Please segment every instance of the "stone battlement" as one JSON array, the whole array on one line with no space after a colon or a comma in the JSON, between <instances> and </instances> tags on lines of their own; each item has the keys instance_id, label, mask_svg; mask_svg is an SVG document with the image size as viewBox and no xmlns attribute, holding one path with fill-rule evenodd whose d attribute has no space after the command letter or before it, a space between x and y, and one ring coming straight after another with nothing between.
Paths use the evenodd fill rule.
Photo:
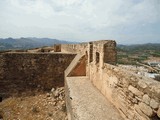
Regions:
<instances>
[{"instance_id":1,"label":"stone battlement","mask_svg":"<svg viewBox=\"0 0 160 120\"><path fill-rule=\"evenodd\" d=\"M117 55L116 46L116 42L113 40L101 40L99 41L93 41L88 43L72 44L64 44L54 45L53 47L41 50L28 50L28 52L6 52L0 54L0 96L5 97L12 96L15 94L19 94L22 92L33 89L40 86L40 89L47 90L57 86L63 86L72 83L67 81L71 77L75 77L86 76L89 81L94 85L94 88L97 88L105 98L111 102L118 110L123 118L127 120L153 120L160 119L160 82L132 73L121 68L116 65ZM67 86L65 91L66 91L67 111L71 119L77 119L73 117L76 114L72 108L71 105L69 89ZM80 79L77 80L80 81Z\"/></svg>"}]
</instances>

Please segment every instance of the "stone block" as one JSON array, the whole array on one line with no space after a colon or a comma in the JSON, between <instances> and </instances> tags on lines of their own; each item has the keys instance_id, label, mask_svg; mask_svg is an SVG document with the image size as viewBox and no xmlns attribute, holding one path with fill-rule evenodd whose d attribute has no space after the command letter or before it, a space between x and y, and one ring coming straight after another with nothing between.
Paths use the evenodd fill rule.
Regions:
<instances>
[{"instance_id":1,"label":"stone block","mask_svg":"<svg viewBox=\"0 0 160 120\"><path fill-rule=\"evenodd\" d=\"M139 107L141 111L145 114L150 117L153 115L153 111L150 106L146 105L145 103L141 102L140 104L139 102Z\"/></svg>"},{"instance_id":2,"label":"stone block","mask_svg":"<svg viewBox=\"0 0 160 120\"><path fill-rule=\"evenodd\" d=\"M138 102L138 100L134 98L131 99L132 103L133 103L137 104Z\"/></svg>"},{"instance_id":3,"label":"stone block","mask_svg":"<svg viewBox=\"0 0 160 120\"><path fill-rule=\"evenodd\" d=\"M142 101L148 105L150 104L150 98L146 93L143 97Z\"/></svg>"},{"instance_id":4,"label":"stone block","mask_svg":"<svg viewBox=\"0 0 160 120\"><path fill-rule=\"evenodd\" d=\"M153 109L157 109L159 105L160 104L153 99L152 100L151 98L150 105Z\"/></svg>"},{"instance_id":5,"label":"stone block","mask_svg":"<svg viewBox=\"0 0 160 120\"><path fill-rule=\"evenodd\" d=\"M134 96L135 95L131 92L129 92L128 95L129 98L133 98Z\"/></svg>"},{"instance_id":6,"label":"stone block","mask_svg":"<svg viewBox=\"0 0 160 120\"><path fill-rule=\"evenodd\" d=\"M139 86L144 89L147 87L147 84L143 81L140 80L138 83Z\"/></svg>"},{"instance_id":7,"label":"stone block","mask_svg":"<svg viewBox=\"0 0 160 120\"><path fill-rule=\"evenodd\" d=\"M159 108L157 112L157 115L160 119L160 105Z\"/></svg>"},{"instance_id":8,"label":"stone block","mask_svg":"<svg viewBox=\"0 0 160 120\"><path fill-rule=\"evenodd\" d=\"M130 120L132 120L135 114L133 110L128 110L127 115Z\"/></svg>"},{"instance_id":9,"label":"stone block","mask_svg":"<svg viewBox=\"0 0 160 120\"><path fill-rule=\"evenodd\" d=\"M144 93L140 91L136 88L130 85L128 88L129 90L137 96L142 96L143 94Z\"/></svg>"},{"instance_id":10,"label":"stone block","mask_svg":"<svg viewBox=\"0 0 160 120\"><path fill-rule=\"evenodd\" d=\"M142 99L136 96L135 97L136 99L141 102L142 100Z\"/></svg>"},{"instance_id":11,"label":"stone block","mask_svg":"<svg viewBox=\"0 0 160 120\"><path fill-rule=\"evenodd\" d=\"M148 116L143 113L140 108L139 105L135 104L134 107L135 108L135 117L134 118L137 120L138 119L138 120L144 120L145 119L145 120L150 120ZM133 120L133 119L130 119ZM138 118L136 119L136 118Z\"/></svg>"}]
</instances>

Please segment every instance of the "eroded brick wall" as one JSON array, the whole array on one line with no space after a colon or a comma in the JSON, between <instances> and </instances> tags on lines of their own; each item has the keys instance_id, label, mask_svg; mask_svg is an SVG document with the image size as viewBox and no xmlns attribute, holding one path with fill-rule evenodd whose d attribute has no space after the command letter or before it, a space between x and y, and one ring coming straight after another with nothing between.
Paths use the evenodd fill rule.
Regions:
<instances>
[{"instance_id":1,"label":"eroded brick wall","mask_svg":"<svg viewBox=\"0 0 160 120\"><path fill-rule=\"evenodd\" d=\"M0 95L4 97L12 96L21 94L22 92L33 91L38 89L45 90L49 90L53 87L59 86L63 86L64 84L64 71L73 59L75 56L75 54L62 54L38 53L30 54L32 53L6 53L0 55Z\"/></svg>"}]
</instances>

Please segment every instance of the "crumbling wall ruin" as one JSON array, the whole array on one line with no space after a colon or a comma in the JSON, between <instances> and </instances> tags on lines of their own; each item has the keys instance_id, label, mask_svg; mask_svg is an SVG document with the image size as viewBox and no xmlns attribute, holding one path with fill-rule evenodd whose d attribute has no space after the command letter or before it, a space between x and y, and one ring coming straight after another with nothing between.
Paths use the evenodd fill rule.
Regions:
<instances>
[{"instance_id":1,"label":"crumbling wall ruin","mask_svg":"<svg viewBox=\"0 0 160 120\"><path fill-rule=\"evenodd\" d=\"M61 52L61 44L55 44L54 47L54 52Z\"/></svg>"},{"instance_id":2,"label":"crumbling wall ruin","mask_svg":"<svg viewBox=\"0 0 160 120\"><path fill-rule=\"evenodd\" d=\"M34 93L34 90L40 89L46 91L44 90L49 90L53 87L59 87L64 86L64 71L73 59L75 56L75 54L66 54L58 53L60 54L42 53L5 53L0 55L0 96L4 98L10 96L19 95L25 92L32 91L30 92Z\"/></svg>"},{"instance_id":3,"label":"crumbling wall ruin","mask_svg":"<svg viewBox=\"0 0 160 120\"><path fill-rule=\"evenodd\" d=\"M112 65L106 64L104 64L104 66L101 72L94 70L96 68L92 68L92 74L96 74L96 77L92 77L91 79L94 85L100 90L102 94L114 104L124 116L125 118L130 119L142 120L142 119L146 120L150 119L154 119L158 118L158 115L160 118L160 106L159 108L160 102L160 83L149 78L142 77L117 67Z\"/></svg>"},{"instance_id":4,"label":"crumbling wall ruin","mask_svg":"<svg viewBox=\"0 0 160 120\"><path fill-rule=\"evenodd\" d=\"M60 86L64 84L64 71L69 65L75 56L75 54L84 53L86 58L82 62L83 67L79 67L84 68L86 64L86 69L80 74L76 74L79 73L79 68L75 68L74 74L79 75L85 75L89 77L95 87L109 100L113 103L121 113L125 119L136 120L155 120L160 118L160 82L155 81L149 78L137 75L116 66L116 42L111 40L109 41L103 40L105 41L95 41L87 43L77 44L63 44L58 48L57 52L69 52L69 54L63 54L37 53L33 54L29 53L5 53L0 55L0 96L6 96L13 95L13 93L19 93L24 90L32 90L38 87L41 87L46 90L51 88L54 86Z\"/></svg>"},{"instance_id":5,"label":"crumbling wall ruin","mask_svg":"<svg viewBox=\"0 0 160 120\"><path fill-rule=\"evenodd\" d=\"M83 53L88 50L88 43L81 43L79 44L62 44L61 47L61 51L64 52L77 53Z\"/></svg>"},{"instance_id":6,"label":"crumbling wall ruin","mask_svg":"<svg viewBox=\"0 0 160 120\"><path fill-rule=\"evenodd\" d=\"M116 48L115 50L116 45L114 41L107 41L109 42L102 41L104 42L100 42L89 44L89 49L90 47L91 49L89 52L89 57L88 67L89 71L88 75L94 86L99 89L102 94L109 100L114 104L121 113L125 119L136 120L156 120L160 118L160 83L149 78L143 77L144 76L139 76L135 74L122 69L114 65L116 62ZM92 45L93 47L93 51L92 49ZM94 52L92 53L90 51Z\"/></svg>"}]
</instances>

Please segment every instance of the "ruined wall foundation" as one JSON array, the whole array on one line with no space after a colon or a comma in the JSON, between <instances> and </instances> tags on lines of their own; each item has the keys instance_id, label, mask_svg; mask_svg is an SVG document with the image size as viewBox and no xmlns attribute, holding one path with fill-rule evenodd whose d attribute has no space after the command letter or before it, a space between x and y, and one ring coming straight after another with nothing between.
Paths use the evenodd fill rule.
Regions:
<instances>
[{"instance_id":1,"label":"ruined wall foundation","mask_svg":"<svg viewBox=\"0 0 160 120\"><path fill-rule=\"evenodd\" d=\"M31 93L35 93L33 91L38 89L43 90L49 90L53 87L59 87L64 86L64 71L70 63L75 56L75 54L63 54L59 53L59 54L39 53L5 53L0 55L0 96L5 97L13 96L15 95L19 95L23 93L31 91Z\"/></svg>"},{"instance_id":2,"label":"ruined wall foundation","mask_svg":"<svg viewBox=\"0 0 160 120\"><path fill-rule=\"evenodd\" d=\"M89 74L88 74L90 79L95 87L99 89L102 94L115 105L125 119L133 120L155 120L159 119L160 115L160 82L156 81L152 79L137 75L133 73L122 69L114 65L116 62L116 48L115 50L116 44L112 41L108 42L99 44L98 41L95 45L93 42L93 53L89 52L89 58L87 59L92 59L88 64Z\"/></svg>"},{"instance_id":3,"label":"ruined wall foundation","mask_svg":"<svg viewBox=\"0 0 160 120\"><path fill-rule=\"evenodd\" d=\"M20 93L28 91L33 91L38 88L45 90L49 90L53 87L60 86L64 86L64 70L66 74L65 78L74 76L74 79L79 76L84 76L102 93L104 97L110 101L120 112L124 119L129 120L156 120L160 119L160 82L152 80L154 79L144 77L122 69L116 66L116 42L112 40L103 40L99 41L93 41L88 43L76 44L69 44L55 45L54 48L55 52L65 52L63 53L53 53L55 54L47 53L4 53L0 54L0 96L4 97L13 96ZM69 106L68 112L72 112L72 108L73 107ZM68 103L71 99L68 95ZM77 87L83 87L82 85Z\"/></svg>"},{"instance_id":4,"label":"ruined wall foundation","mask_svg":"<svg viewBox=\"0 0 160 120\"><path fill-rule=\"evenodd\" d=\"M153 80L154 79L144 77L122 69L116 66L116 53L117 55L116 48L116 42L111 40L109 41L101 40L103 41L97 41L89 42L87 47L86 43L84 47L83 47L79 45L76 47L72 45L70 45L68 49L70 52L73 51L79 53L87 53L86 58L87 56L86 65L86 74L95 87L99 89L99 90L106 98L107 99L113 103L113 104L119 111L124 118L124 119L135 120L156 120L160 119L160 82ZM79 48L84 48L84 51L80 51L83 50ZM67 50L66 45L65 48Z\"/></svg>"}]
</instances>

